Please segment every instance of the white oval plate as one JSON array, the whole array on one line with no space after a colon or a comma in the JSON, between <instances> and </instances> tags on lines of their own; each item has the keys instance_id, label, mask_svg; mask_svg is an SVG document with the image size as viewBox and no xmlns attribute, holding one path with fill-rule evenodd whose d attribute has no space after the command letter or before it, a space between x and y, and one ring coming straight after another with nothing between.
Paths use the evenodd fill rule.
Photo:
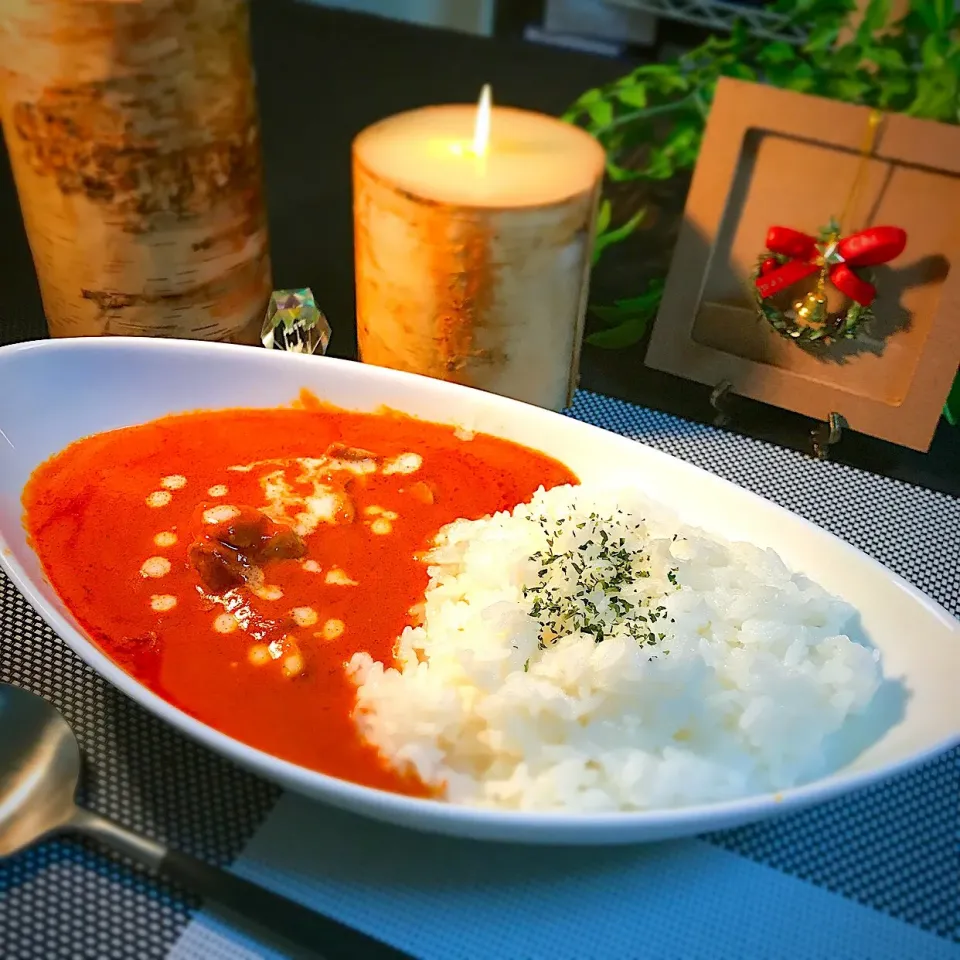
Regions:
<instances>
[{"instance_id":1,"label":"white oval plate","mask_svg":"<svg viewBox=\"0 0 960 960\"><path fill-rule=\"evenodd\" d=\"M610 844L667 839L734 826L823 801L907 769L960 742L960 624L949 613L875 561L821 529L732 484L636 442L568 418L482 392L357 363L235 346L182 341L115 338L87 338L23 344L0 349L0 564L46 622L87 663L134 700L191 737L245 767L296 792L382 820L430 831L481 839L560 844ZM685 520L723 536L773 547L788 564L840 594L860 611L863 635L881 650L887 682L867 723L853 724L835 748L842 764L837 773L783 793L682 809L616 814L540 814L480 810L394 795L335 779L258 751L188 716L138 683L90 642L45 580L21 525L21 491L35 466L77 438L184 410L284 405L292 401L303 387L325 400L348 409L373 410L383 405L424 418L486 432L531 446L567 463L583 480L609 479L611 473L626 474L651 496L675 508Z\"/></svg>"}]
</instances>

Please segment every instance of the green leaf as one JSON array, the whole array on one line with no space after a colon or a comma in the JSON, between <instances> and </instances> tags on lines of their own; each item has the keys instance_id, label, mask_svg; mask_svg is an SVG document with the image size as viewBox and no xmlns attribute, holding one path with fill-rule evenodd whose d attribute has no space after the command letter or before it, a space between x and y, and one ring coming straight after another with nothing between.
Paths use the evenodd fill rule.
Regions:
<instances>
[{"instance_id":1,"label":"green leaf","mask_svg":"<svg viewBox=\"0 0 960 960\"><path fill-rule=\"evenodd\" d=\"M731 41L731 49L735 51L741 51L750 44L751 40L750 30L744 22L738 19L734 23L731 29L730 35Z\"/></svg>"},{"instance_id":2,"label":"green leaf","mask_svg":"<svg viewBox=\"0 0 960 960\"><path fill-rule=\"evenodd\" d=\"M864 40L871 36L885 26L890 16L890 0L871 0L868 4L858 30L858 35L862 36Z\"/></svg>"},{"instance_id":3,"label":"green leaf","mask_svg":"<svg viewBox=\"0 0 960 960\"><path fill-rule=\"evenodd\" d=\"M647 106L648 99L646 85L639 83L632 86L617 89L616 94L618 100L625 105L637 108L643 108Z\"/></svg>"},{"instance_id":4,"label":"green leaf","mask_svg":"<svg viewBox=\"0 0 960 960\"><path fill-rule=\"evenodd\" d=\"M786 89L804 92L811 90L815 87L816 83L812 66L804 61L789 64L775 65L767 69L766 79L771 85Z\"/></svg>"},{"instance_id":5,"label":"green leaf","mask_svg":"<svg viewBox=\"0 0 960 960\"><path fill-rule=\"evenodd\" d=\"M759 53L758 60L765 65L773 65L791 62L797 59L797 51L795 47L782 41L775 41L766 45Z\"/></svg>"},{"instance_id":6,"label":"green leaf","mask_svg":"<svg viewBox=\"0 0 960 960\"><path fill-rule=\"evenodd\" d=\"M945 31L950 25L953 17L953 0L915 0L911 5L911 13L916 13L929 31L936 33Z\"/></svg>"},{"instance_id":7,"label":"green leaf","mask_svg":"<svg viewBox=\"0 0 960 960\"><path fill-rule=\"evenodd\" d=\"M648 179L657 180L666 180L673 176L676 171L676 167L669 151L661 145L651 149L646 165L640 170L640 175Z\"/></svg>"},{"instance_id":8,"label":"green leaf","mask_svg":"<svg viewBox=\"0 0 960 960\"><path fill-rule=\"evenodd\" d=\"M960 372L958 372L943 409L943 415L951 426L957 426L960 422Z\"/></svg>"},{"instance_id":9,"label":"green leaf","mask_svg":"<svg viewBox=\"0 0 960 960\"><path fill-rule=\"evenodd\" d=\"M602 306L590 305L589 310L590 314L607 326L617 326L624 322L624 318L628 314L617 306ZM636 311L631 311L628 315L632 315Z\"/></svg>"},{"instance_id":10,"label":"green leaf","mask_svg":"<svg viewBox=\"0 0 960 960\"><path fill-rule=\"evenodd\" d=\"M609 199L604 199L600 204L598 210L594 233L596 237L603 234L609 226L612 214L612 205Z\"/></svg>"},{"instance_id":11,"label":"green leaf","mask_svg":"<svg viewBox=\"0 0 960 960\"><path fill-rule=\"evenodd\" d=\"M905 111L912 116L947 122L956 122L958 104L957 73L951 66L945 65L941 70L925 70L918 76L916 97Z\"/></svg>"},{"instance_id":12,"label":"green leaf","mask_svg":"<svg viewBox=\"0 0 960 960\"><path fill-rule=\"evenodd\" d=\"M695 163L702 137L702 123L686 119L675 124L660 144L651 145L645 164L638 172L641 177L653 180L665 180L675 175L678 171L692 168Z\"/></svg>"},{"instance_id":13,"label":"green leaf","mask_svg":"<svg viewBox=\"0 0 960 960\"><path fill-rule=\"evenodd\" d=\"M660 76L674 75L677 70L677 66L663 63L652 63L650 64L645 64L636 70L633 75Z\"/></svg>"},{"instance_id":14,"label":"green leaf","mask_svg":"<svg viewBox=\"0 0 960 960\"><path fill-rule=\"evenodd\" d=\"M640 209L629 220L614 229L603 232L598 231L594 244L591 263L596 264L605 249L610 246L626 239L636 228L646 215L646 209Z\"/></svg>"},{"instance_id":15,"label":"green leaf","mask_svg":"<svg viewBox=\"0 0 960 960\"><path fill-rule=\"evenodd\" d=\"M906 110L908 103L913 100L915 96L913 84L910 75L905 74L888 77L882 85L877 105L885 109L894 109L900 111Z\"/></svg>"},{"instance_id":16,"label":"green leaf","mask_svg":"<svg viewBox=\"0 0 960 960\"><path fill-rule=\"evenodd\" d=\"M847 102L858 103L862 101L864 94L870 90L870 85L861 78L856 76L839 76L832 79L827 89L828 95Z\"/></svg>"},{"instance_id":17,"label":"green leaf","mask_svg":"<svg viewBox=\"0 0 960 960\"><path fill-rule=\"evenodd\" d=\"M612 104L608 101L604 100L599 100L590 104L588 108L588 113L592 121L597 127L602 128L609 126L614 117L614 112Z\"/></svg>"},{"instance_id":18,"label":"green leaf","mask_svg":"<svg viewBox=\"0 0 960 960\"><path fill-rule=\"evenodd\" d=\"M679 72L676 67L671 67L668 72L658 73L653 76L651 85L655 87L662 95L668 95L672 93L684 93L689 91L691 86L690 78Z\"/></svg>"},{"instance_id":19,"label":"green leaf","mask_svg":"<svg viewBox=\"0 0 960 960\"><path fill-rule=\"evenodd\" d=\"M941 31L946 32L956 26L958 15L955 0L937 0L936 5L939 27Z\"/></svg>"},{"instance_id":20,"label":"green leaf","mask_svg":"<svg viewBox=\"0 0 960 960\"><path fill-rule=\"evenodd\" d=\"M600 88L594 88L584 92L568 109L563 116L564 120L574 123L578 121L582 114L589 114L591 105L603 100L603 94Z\"/></svg>"},{"instance_id":21,"label":"green leaf","mask_svg":"<svg viewBox=\"0 0 960 960\"><path fill-rule=\"evenodd\" d=\"M641 172L621 166L608 154L606 165L606 173L609 179L614 182L625 182L640 179L644 176Z\"/></svg>"},{"instance_id":22,"label":"green leaf","mask_svg":"<svg viewBox=\"0 0 960 960\"><path fill-rule=\"evenodd\" d=\"M837 25L832 22L827 23L821 23L811 30L803 49L808 52L823 51L830 49L834 44L837 38L839 31Z\"/></svg>"},{"instance_id":23,"label":"green leaf","mask_svg":"<svg viewBox=\"0 0 960 960\"><path fill-rule=\"evenodd\" d=\"M799 62L796 66L785 79L783 86L787 89L799 92L807 92L813 90L816 85L816 81L813 68L809 63L803 62Z\"/></svg>"},{"instance_id":24,"label":"green leaf","mask_svg":"<svg viewBox=\"0 0 960 960\"><path fill-rule=\"evenodd\" d=\"M608 325L608 329L592 333L585 339L592 345L608 349L619 349L636 343L645 335L659 307L663 291L663 279L655 279L649 283L644 292L637 297L616 301L612 307L591 306L590 313Z\"/></svg>"},{"instance_id":25,"label":"green leaf","mask_svg":"<svg viewBox=\"0 0 960 960\"><path fill-rule=\"evenodd\" d=\"M590 334L584 339L591 345L607 349L620 349L634 344L640 341L648 330L652 315L637 315L628 318L616 326Z\"/></svg>"},{"instance_id":26,"label":"green leaf","mask_svg":"<svg viewBox=\"0 0 960 960\"><path fill-rule=\"evenodd\" d=\"M873 62L881 71L903 71L907 69L907 65L900 51L892 47L870 47L865 51L864 58L869 62Z\"/></svg>"},{"instance_id":27,"label":"green leaf","mask_svg":"<svg viewBox=\"0 0 960 960\"><path fill-rule=\"evenodd\" d=\"M935 34L930 34L924 40L920 49L923 70L933 69L937 69L942 66L944 59L944 45L941 37Z\"/></svg>"},{"instance_id":28,"label":"green leaf","mask_svg":"<svg viewBox=\"0 0 960 960\"><path fill-rule=\"evenodd\" d=\"M643 293L635 297L626 299L616 300L613 306L603 306L591 305L589 309L592 315L608 325L618 325L637 314L654 315L658 309L662 298L664 283L662 279L658 278L650 281Z\"/></svg>"},{"instance_id":29,"label":"green leaf","mask_svg":"<svg viewBox=\"0 0 960 960\"><path fill-rule=\"evenodd\" d=\"M756 81L758 77L758 73L754 68L743 62L738 61L730 63L729 67L724 69L724 74L732 78L750 81Z\"/></svg>"}]
</instances>

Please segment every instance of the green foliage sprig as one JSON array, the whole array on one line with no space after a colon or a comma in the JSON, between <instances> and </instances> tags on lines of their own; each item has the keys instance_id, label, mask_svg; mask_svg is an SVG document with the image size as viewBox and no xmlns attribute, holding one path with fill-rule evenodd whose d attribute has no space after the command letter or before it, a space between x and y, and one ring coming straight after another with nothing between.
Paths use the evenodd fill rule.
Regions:
<instances>
[{"instance_id":1,"label":"green foliage sprig","mask_svg":"<svg viewBox=\"0 0 960 960\"><path fill-rule=\"evenodd\" d=\"M912 0L907 14L890 24L890 0L871 0L857 29L844 33L855 6L852 0L779 0L768 7L808 36L802 47L752 36L741 22L726 36L711 36L705 43L670 63L644 64L611 84L584 92L564 116L597 136L607 153L607 176L612 182L678 180L694 168L718 78L727 76L948 123L960 123L960 18L952 0ZM610 348L626 347L642 339L659 306L664 281L660 277L635 296L590 311L603 327L588 337L589 343ZM595 259L632 234L647 212L642 208L615 225L609 201L604 201L598 219Z\"/></svg>"}]
</instances>

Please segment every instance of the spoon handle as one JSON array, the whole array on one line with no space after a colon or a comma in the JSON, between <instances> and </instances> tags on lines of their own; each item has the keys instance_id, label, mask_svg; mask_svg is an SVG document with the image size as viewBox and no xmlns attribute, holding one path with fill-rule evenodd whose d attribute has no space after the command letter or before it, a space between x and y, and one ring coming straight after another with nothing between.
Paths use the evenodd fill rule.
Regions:
<instances>
[{"instance_id":1,"label":"spoon handle","mask_svg":"<svg viewBox=\"0 0 960 960\"><path fill-rule=\"evenodd\" d=\"M137 861L206 899L213 900L249 921L326 960L413 960L409 955L370 936L234 874L143 837L105 818L80 808L65 827L91 835L120 853Z\"/></svg>"}]
</instances>

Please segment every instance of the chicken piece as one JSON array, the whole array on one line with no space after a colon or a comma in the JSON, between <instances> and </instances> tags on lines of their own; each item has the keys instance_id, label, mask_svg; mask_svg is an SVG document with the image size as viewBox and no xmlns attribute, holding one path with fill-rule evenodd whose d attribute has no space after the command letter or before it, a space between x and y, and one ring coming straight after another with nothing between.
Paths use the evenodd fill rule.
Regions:
<instances>
[{"instance_id":1,"label":"chicken piece","mask_svg":"<svg viewBox=\"0 0 960 960\"><path fill-rule=\"evenodd\" d=\"M270 560L299 559L306 554L306 543L293 529L275 523L261 511L248 507L238 507L235 515L221 523L204 528L202 534L190 545L188 557L206 588L213 593L221 593L250 581L254 577L262 577L262 566Z\"/></svg>"},{"instance_id":2,"label":"chicken piece","mask_svg":"<svg viewBox=\"0 0 960 960\"><path fill-rule=\"evenodd\" d=\"M272 524L269 518L259 510L241 506L239 515L230 520L218 525L210 532L211 536L226 545L239 550L258 548L270 537Z\"/></svg>"},{"instance_id":3,"label":"chicken piece","mask_svg":"<svg viewBox=\"0 0 960 960\"><path fill-rule=\"evenodd\" d=\"M307 549L304 540L292 529L286 528L278 531L263 544L258 554L259 559L263 564L272 559L299 559L305 556Z\"/></svg>"},{"instance_id":4,"label":"chicken piece","mask_svg":"<svg viewBox=\"0 0 960 960\"><path fill-rule=\"evenodd\" d=\"M209 539L196 540L188 549L188 558L191 564L196 570L203 584L210 592L218 594L245 583L246 577L246 564L241 556L223 544Z\"/></svg>"}]
</instances>

